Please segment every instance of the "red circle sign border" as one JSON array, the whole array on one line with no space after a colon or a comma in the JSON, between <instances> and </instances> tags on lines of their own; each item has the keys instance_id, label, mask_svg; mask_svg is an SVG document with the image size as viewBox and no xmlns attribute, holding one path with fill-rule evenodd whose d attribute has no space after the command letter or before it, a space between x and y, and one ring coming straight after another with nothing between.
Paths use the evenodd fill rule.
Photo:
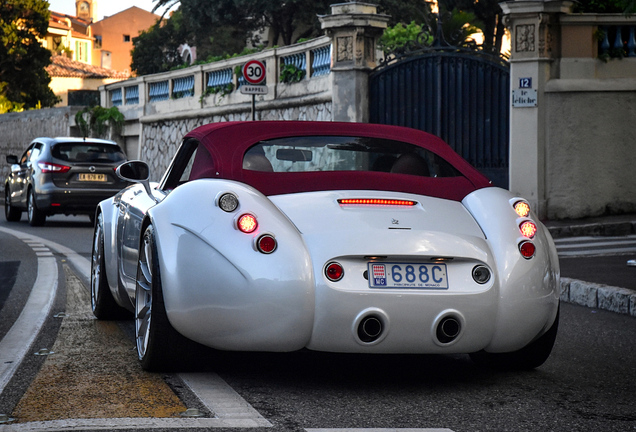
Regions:
<instances>
[{"instance_id":1,"label":"red circle sign border","mask_svg":"<svg viewBox=\"0 0 636 432\"><path fill-rule=\"evenodd\" d=\"M251 60L244 64L242 71L243 75L243 76L248 83L253 85L257 85L261 83L265 80L265 67L263 63L261 61L257 60ZM248 78L247 74L246 73L247 68L253 64L259 65L263 72L261 77L260 78L256 80Z\"/></svg>"}]
</instances>

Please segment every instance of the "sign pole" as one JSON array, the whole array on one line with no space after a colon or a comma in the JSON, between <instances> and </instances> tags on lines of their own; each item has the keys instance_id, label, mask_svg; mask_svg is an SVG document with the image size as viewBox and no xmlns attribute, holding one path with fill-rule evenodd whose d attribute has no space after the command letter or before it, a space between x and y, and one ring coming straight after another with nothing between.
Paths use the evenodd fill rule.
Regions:
<instances>
[{"instance_id":1,"label":"sign pole","mask_svg":"<svg viewBox=\"0 0 636 432\"><path fill-rule=\"evenodd\" d=\"M256 120L255 98L257 94L267 94L267 87L264 85L260 85L265 82L266 69L264 63L258 60L251 60L244 64L242 69L242 73L247 85L241 85L241 94L252 94L251 109L251 116L252 122Z\"/></svg>"}]
</instances>

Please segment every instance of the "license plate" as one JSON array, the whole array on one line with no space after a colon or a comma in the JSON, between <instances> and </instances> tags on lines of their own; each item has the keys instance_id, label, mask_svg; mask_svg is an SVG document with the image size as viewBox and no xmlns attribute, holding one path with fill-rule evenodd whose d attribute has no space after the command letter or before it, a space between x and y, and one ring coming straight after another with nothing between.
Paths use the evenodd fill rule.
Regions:
<instances>
[{"instance_id":1,"label":"license plate","mask_svg":"<svg viewBox=\"0 0 636 432\"><path fill-rule=\"evenodd\" d=\"M101 182L105 182L107 179L105 174L85 173L79 173L78 176L78 180L81 181Z\"/></svg>"},{"instance_id":2,"label":"license plate","mask_svg":"<svg viewBox=\"0 0 636 432\"><path fill-rule=\"evenodd\" d=\"M389 288L412 289L448 289L447 270L446 264L428 263L368 263L369 284L370 288Z\"/></svg>"}]
</instances>

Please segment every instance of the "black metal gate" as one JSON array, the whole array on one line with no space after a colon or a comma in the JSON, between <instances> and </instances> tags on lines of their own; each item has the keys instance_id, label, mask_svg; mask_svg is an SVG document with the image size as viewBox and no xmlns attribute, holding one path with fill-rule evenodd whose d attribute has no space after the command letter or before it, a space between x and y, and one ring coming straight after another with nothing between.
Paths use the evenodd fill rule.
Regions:
<instances>
[{"instance_id":1,"label":"black metal gate","mask_svg":"<svg viewBox=\"0 0 636 432\"><path fill-rule=\"evenodd\" d=\"M435 44L425 49L390 61L376 69L370 76L370 122L406 126L426 131L442 138L467 161L476 167L498 186L508 188L509 120L509 63L500 58L480 52Z\"/></svg>"}]
</instances>

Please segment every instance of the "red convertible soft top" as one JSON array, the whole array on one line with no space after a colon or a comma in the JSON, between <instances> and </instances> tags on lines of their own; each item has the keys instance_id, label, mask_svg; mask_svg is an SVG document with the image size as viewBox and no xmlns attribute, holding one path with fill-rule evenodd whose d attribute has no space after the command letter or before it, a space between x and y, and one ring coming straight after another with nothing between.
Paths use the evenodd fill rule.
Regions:
<instances>
[{"instance_id":1,"label":"red convertible soft top","mask_svg":"<svg viewBox=\"0 0 636 432\"><path fill-rule=\"evenodd\" d=\"M460 201L472 191L491 186L489 180L457 154L440 138L422 131L403 127L376 124L298 121L254 121L213 123L199 127L187 134L186 138L195 138L208 150L214 162L213 168L208 164L196 161L190 179L215 177L234 180L251 185L266 195L273 195L326 190L381 190L412 193ZM378 138L405 142L424 148L438 155L452 165L462 175L454 177L425 177L403 174L366 171L278 172L249 171L243 168L243 157L250 147L261 141L294 136L345 136Z\"/></svg>"}]
</instances>

